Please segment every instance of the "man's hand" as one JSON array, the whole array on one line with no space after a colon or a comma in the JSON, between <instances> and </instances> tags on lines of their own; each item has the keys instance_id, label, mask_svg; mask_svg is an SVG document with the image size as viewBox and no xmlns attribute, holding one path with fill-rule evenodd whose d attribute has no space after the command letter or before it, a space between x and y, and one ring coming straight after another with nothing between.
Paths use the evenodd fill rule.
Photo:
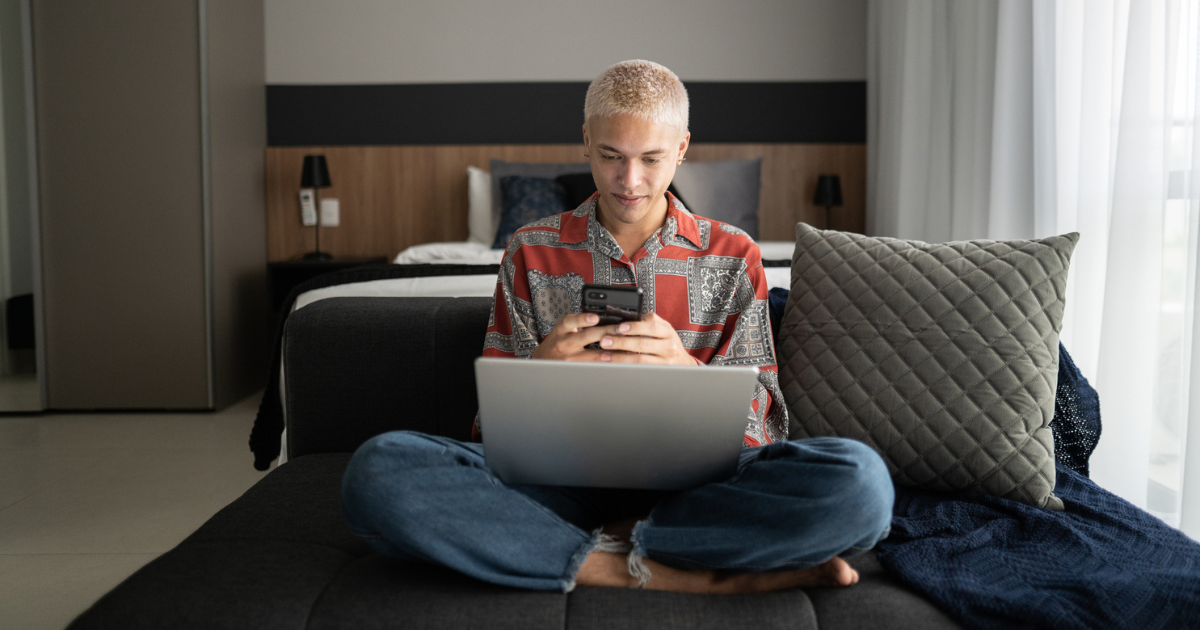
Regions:
<instances>
[{"instance_id":1,"label":"man's hand","mask_svg":"<svg viewBox=\"0 0 1200 630\"><path fill-rule=\"evenodd\" d=\"M547 336L533 351L531 358L573 361L600 361L603 351L584 348L589 344L598 342L606 335L615 334L616 326L597 326L600 317L593 313L567 314L558 322Z\"/></svg>"},{"instance_id":2,"label":"man's hand","mask_svg":"<svg viewBox=\"0 0 1200 630\"><path fill-rule=\"evenodd\" d=\"M614 327L604 327L616 330L600 336L600 346L602 350L599 360L607 362L680 365L697 365L698 361L687 353L679 336L670 323L652 311L637 321L624 322Z\"/></svg>"}]
</instances>

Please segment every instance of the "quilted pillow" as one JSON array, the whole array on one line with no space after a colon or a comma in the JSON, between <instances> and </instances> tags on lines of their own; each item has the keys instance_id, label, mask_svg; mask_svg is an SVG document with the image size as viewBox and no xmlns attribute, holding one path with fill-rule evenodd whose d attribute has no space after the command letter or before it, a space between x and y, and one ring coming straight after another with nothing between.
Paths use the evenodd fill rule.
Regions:
<instances>
[{"instance_id":1,"label":"quilted pillow","mask_svg":"<svg viewBox=\"0 0 1200 630\"><path fill-rule=\"evenodd\" d=\"M507 176L500 179L502 194L501 213L492 249L505 249L514 232L522 227L537 220L567 211L564 189L552 179L516 176Z\"/></svg>"},{"instance_id":2,"label":"quilted pillow","mask_svg":"<svg viewBox=\"0 0 1200 630\"><path fill-rule=\"evenodd\" d=\"M1060 510L1063 503L1052 494L1055 483L1053 437L1049 425L1054 413L1058 350L1068 266L1078 233L1027 241L977 241L936 244L819 230L802 223L796 226L797 242L792 264L792 285L780 328L778 348L781 387L791 416L790 437L842 436L866 442L884 457L897 485L944 491L975 491Z\"/></svg>"}]
</instances>

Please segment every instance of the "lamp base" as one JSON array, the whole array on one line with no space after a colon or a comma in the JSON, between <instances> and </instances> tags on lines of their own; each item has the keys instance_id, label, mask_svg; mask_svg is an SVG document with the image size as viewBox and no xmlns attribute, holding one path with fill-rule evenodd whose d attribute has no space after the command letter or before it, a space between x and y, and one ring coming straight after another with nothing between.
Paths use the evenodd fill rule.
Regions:
<instances>
[{"instance_id":1,"label":"lamp base","mask_svg":"<svg viewBox=\"0 0 1200 630\"><path fill-rule=\"evenodd\" d=\"M332 260L332 255L324 252L316 251L305 254L301 259L305 261L323 261Z\"/></svg>"}]
</instances>

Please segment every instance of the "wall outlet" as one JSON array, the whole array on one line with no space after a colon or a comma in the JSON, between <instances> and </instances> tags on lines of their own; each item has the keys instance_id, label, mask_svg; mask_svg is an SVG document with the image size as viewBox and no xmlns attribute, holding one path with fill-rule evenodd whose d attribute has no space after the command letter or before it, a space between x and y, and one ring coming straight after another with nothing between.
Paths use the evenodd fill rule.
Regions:
<instances>
[{"instance_id":1,"label":"wall outlet","mask_svg":"<svg viewBox=\"0 0 1200 630\"><path fill-rule=\"evenodd\" d=\"M322 199L320 202L320 214L321 226L326 227L338 227L340 220L340 215L339 200L335 198L331 199Z\"/></svg>"},{"instance_id":2,"label":"wall outlet","mask_svg":"<svg viewBox=\"0 0 1200 630\"><path fill-rule=\"evenodd\" d=\"M312 189L302 189L299 193L302 224L305 226L314 226L317 222L317 215L314 200L314 194Z\"/></svg>"}]
</instances>

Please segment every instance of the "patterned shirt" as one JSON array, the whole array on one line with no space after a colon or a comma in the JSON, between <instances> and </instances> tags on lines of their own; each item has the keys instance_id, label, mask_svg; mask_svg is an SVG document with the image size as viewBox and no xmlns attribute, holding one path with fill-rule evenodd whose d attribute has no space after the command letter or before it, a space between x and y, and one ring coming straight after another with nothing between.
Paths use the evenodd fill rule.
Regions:
<instances>
[{"instance_id":1,"label":"patterned shirt","mask_svg":"<svg viewBox=\"0 0 1200 630\"><path fill-rule=\"evenodd\" d=\"M768 312L768 287L759 248L747 233L731 225L693 215L669 192L666 222L631 258L624 253L610 232L597 221L597 194L574 210L526 225L514 234L503 257L483 351L483 356L527 358L564 315L579 312L583 284L636 285L644 291L642 314L655 312L674 327L688 353L706 365L758 366L758 381L750 407L744 441L750 447L788 439L788 417L778 377ZM473 434L477 441L481 435L478 419Z\"/></svg>"}]
</instances>

